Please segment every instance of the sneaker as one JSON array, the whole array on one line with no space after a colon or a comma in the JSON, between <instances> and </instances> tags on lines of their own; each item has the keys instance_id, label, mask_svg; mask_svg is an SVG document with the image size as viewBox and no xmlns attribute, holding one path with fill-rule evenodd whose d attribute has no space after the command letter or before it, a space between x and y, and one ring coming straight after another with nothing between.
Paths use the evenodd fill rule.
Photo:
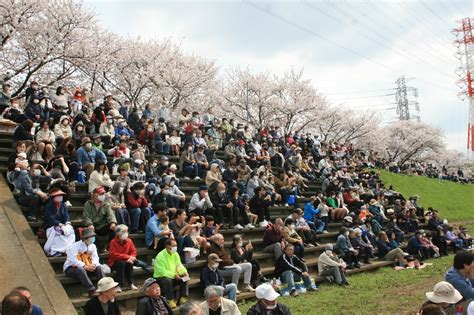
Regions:
<instances>
[{"instance_id":1,"label":"sneaker","mask_svg":"<svg viewBox=\"0 0 474 315\"><path fill-rule=\"evenodd\" d=\"M308 247L314 247L316 246L310 243L309 243L305 245Z\"/></svg>"},{"instance_id":2,"label":"sneaker","mask_svg":"<svg viewBox=\"0 0 474 315\"><path fill-rule=\"evenodd\" d=\"M322 232L323 234L327 234L330 233L326 230L323 230Z\"/></svg>"},{"instance_id":3,"label":"sneaker","mask_svg":"<svg viewBox=\"0 0 474 315\"><path fill-rule=\"evenodd\" d=\"M132 284L130 285L130 289L134 291L138 290L138 287L136 285Z\"/></svg>"},{"instance_id":4,"label":"sneaker","mask_svg":"<svg viewBox=\"0 0 474 315\"><path fill-rule=\"evenodd\" d=\"M294 288L290 293L291 296L293 297L297 297L299 294Z\"/></svg>"},{"instance_id":5,"label":"sneaker","mask_svg":"<svg viewBox=\"0 0 474 315\"><path fill-rule=\"evenodd\" d=\"M244 228L239 224L238 224L234 226L235 229L239 229L240 230Z\"/></svg>"},{"instance_id":6,"label":"sneaker","mask_svg":"<svg viewBox=\"0 0 474 315\"><path fill-rule=\"evenodd\" d=\"M172 299L170 300L168 300L168 305L169 303L170 308L174 309L177 308L176 300Z\"/></svg>"},{"instance_id":7,"label":"sneaker","mask_svg":"<svg viewBox=\"0 0 474 315\"><path fill-rule=\"evenodd\" d=\"M37 222L38 221L36 217L34 216L28 216L27 219L27 221L32 222Z\"/></svg>"},{"instance_id":8,"label":"sneaker","mask_svg":"<svg viewBox=\"0 0 474 315\"><path fill-rule=\"evenodd\" d=\"M180 297L179 301L179 305L183 305L187 303L188 301L188 297L184 296L182 297Z\"/></svg>"},{"instance_id":9,"label":"sneaker","mask_svg":"<svg viewBox=\"0 0 474 315\"><path fill-rule=\"evenodd\" d=\"M72 205L70 201L69 200L65 202L65 206L68 207L72 207Z\"/></svg>"},{"instance_id":10,"label":"sneaker","mask_svg":"<svg viewBox=\"0 0 474 315\"><path fill-rule=\"evenodd\" d=\"M189 180L190 178L186 176L184 176L184 179Z\"/></svg>"},{"instance_id":11,"label":"sneaker","mask_svg":"<svg viewBox=\"0 0 474 315\"><path fill-rule=\"evenodd\" d=\"M193 179L198 180L200 180L200 178L201 177L197 176Z\"/></svg>"},{"instance_id":12,"label":"sneaker","mask_svg":"<svg viewBox=\"0 0 474 315\"><path fill-rule=\"evenodd\" d=\"M116 289L116 293L121 293L122 291L121 287L119 286L117 286Z\"/></svg>"},{"instance_id":13,"label":"sneaker","mask_svg":"<svg viewBox=\"0 0 474 315\"><path fill-rule=\"evenodd\" d=\"M260 227L265 227L269 224L268 223L265 219L264 221L260 222L259 226L260 224Z\"/></svg>"},{"instance_id":14,"label":"sneaker","mask_svg":"<svg viewBox=\"0 0 474 315\"><path fill-rule=\"evenodd\" d=\"M241 291L237 289L236 292L237 295L241 294Z\"/></svg>"},{"instance_id":15,"label":"sneaker","mask_svg":"<svg viewBox=\"0 0 474 315\"><path fill-rule=\"evenodd\" d=\"M246 284L243 289L244 292L255 292L255 290L250 284Z\"/></svg>"},{"instance_id":16,"label":"sneaker","mask_svg":"<svg viewBox=\"0 0 474 315\"><path fill-rule=\"evenodd\" d=\"M249 224L245 225L245 228L250 229L254 228L254 227L251 223L247 223Z\"/></svg>"},{"instance_id":17,"label":"sneaker","mask_svg":"<svg viewBox=\"0 0 474 315\"><path fill-rule=\"evenodd\" d=\"M285 202L284 207L288 207L287 208L290 206L288 205L290 204L286 203Z\"/></svg>"}]
</instances>

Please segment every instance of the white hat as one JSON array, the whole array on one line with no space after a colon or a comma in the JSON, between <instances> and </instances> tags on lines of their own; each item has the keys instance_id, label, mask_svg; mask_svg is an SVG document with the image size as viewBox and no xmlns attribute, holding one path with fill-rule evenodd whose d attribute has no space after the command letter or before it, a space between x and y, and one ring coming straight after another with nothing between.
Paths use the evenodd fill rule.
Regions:
<instances>
[{"instance_id":1,"label":"white hat","mask_svg":"<svg viewBox=\"0 0 474 315\"><path fill-rule=\"evenodd\" d=\"M443 303L454 304L458 302L463 298L459 291L454 288L451 284L445 281L441 281L436 284L433 288L433 292L427 292L426 295L429 301L436 303Z\"/></svg>"},{"instance_id":2,"label":"white hat","mask_svg":"<svg viewBox=\"0 0 474 315\"><path fill-rule=\"evenodd\" d=\"M19 158L27 159L27 157L26 153L22 152L20 153L18 153L17 156Z\"/></svg>"},{"instance_id":3,"label":"white hat","mask_svg":"<svg viewBox=\"0 0 474 315\"><path fill-rule=\"evenodd\" d=\"M347 216L343 218L344 220L349 222L352 223L353 223L353 218L351 216Z\"/></svg>"},{"instance_id":4,"label":"white hat","mask_svg":"<svg viewBox=\"0 0 474 315\"><path fill-rule=\"evenodd\" d=\"M174 164L173 164L168 168L172 169L177 170L177 166Z\"/></svg>"},{"instance_id":5,"label":"white hat","mask_svg":"<svg viewBox=\"0 0 474 315\"><path fill-rule=\"evenodd\" d=\"M117 287L119 284L116 282L115 282L113 278L109 277L104 277L98 281L98 289L95 291L99 293L101 292L104 292L113 288Z\"/></svg>"},{"instance_id":6,"label":"white hat","mask_svg":"<svg viewBox=\"0 0 474 315\"><path fill-rule=\"evenodd\" d=\"M280 295L273 288L269 283L265 283L260 285L256 288L256 295L257 299L264 299L269 301L273 301L277 299Z\"/></svg>"}]
</instances>

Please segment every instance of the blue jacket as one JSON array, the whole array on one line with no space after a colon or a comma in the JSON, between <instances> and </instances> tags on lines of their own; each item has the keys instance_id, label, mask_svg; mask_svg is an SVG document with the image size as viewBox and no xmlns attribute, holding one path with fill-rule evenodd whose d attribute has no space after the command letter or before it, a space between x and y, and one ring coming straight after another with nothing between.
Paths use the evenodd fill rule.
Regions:
<instances>
[{"instance_id":1,"label":"blue jacket","mask_svg":"<svg viewBox=\"0 0 474 315\"><path fill-rule=\"evenodd\" d=\"M38 191L38 189L34 188L33 189L32 178L28 172L29 171L23 170L21 171L20 171L14 185L20 192L21 196L30 196L35 195Z\"/></svg>"},{"instance_id":2,"label":"blue jacket","mask_svg":"<svg viewBox=\"0 0 474 315\"><path fill-rule=\"evenodd\" d=\"M421 249L422 245L420 241L415 237L417 236L414 236L410 238L407 245L407 252L410 254L415 255L413 254L418 254L418 251Z\"/></svg>"},{"instance_id":3,"label":"blue jacket","mask_svg":"<svg viewBox=\"0 0 474 315\"><path fill-rule=\"evenodd\" d=\"M344 235L340 234L339 235L337 238L336 245L335 247L343 253L345 253L349 251L353 248L350 242Z\"/></svg>"},{"instance_id":4,"label":"blue jacket","mask_svg":"<svg viewBox=\"0 0 474 315\"><path fill-rule=\"evenodd\" d=\"M156 215L153 215L148 221L146 226L146 230L145 231L146 237L145 241L147 246L150 247L153 243L154 238L159 236L159 235L161 231L159 228L160 221Z\"/></svg>"},{"instance_id":5,"label":"blue jacket","mask_svg":"<svg viewBox=\"0 0 474 315\"><path fill-rule=\"evenodd\" d=\"M57 226L61 223L66 225L66 222L70 222L69 214L67 208L63 202L61 202L60 207L59 209L56 209L52 201L50 201L45 205L44 210L45 211L44 218L44 225L45 229L46 229L53 226Z\"/></svg>"},{"instance_id":6,"label":"blue jacket","mask_svg":"<svg viewBox=\"0 0 474 315\"><path fill-rule=\"evenodd\" d=\"M445 275L445 280L453 285L461 294L464 300L474 299L474 284L473 279L469 278L465 278L459 271L457 268L451 267Z\"/></svg>"},{"instance_id":7,"label":"blue jacket","mask_svg":"<svg viewBox=\"0 0 474 315\"><path fill-rule=\"evenodd\" d=\"M314 205L310 202L307 202L304 209L304 214L303 216L306 221L314 221L314 217L319 213L319 210L313 206Z\"/></svg>"},{"instance_id":8,"label":"blue jacket","mask_svg":"<svg viewBox=\"0 0 474 315\"><path fill-rule=\"evenodd\" d=\"M107 157L105 155L102 151L98 149L93 147L90 151L86 151L84 147L80 147L77 151L76 153L77 159L77 163L81 166L82 166L89 163L93 163L95 164L97 160L100 160L107 161Z\"/></svg>"},{"instance_id":9,"label":"blue jacket","mask_svg":"<svg viewBox=\"0 0 474 315\"><path fill-rule=\"evenodd\" d=\"M128 137L134 136L133 135L133 131L132 131L128 128L127 127L123 127L117 126L115 130L115 136L119 137L124 135Z\"/></svg>"},{"instance_id":10,"label":"blue jacket","mask_svg":"<svg viewBox=\"0 0 474 315\"><path fill-rule=\"evenodd\" d=\"M212 271L206 263L206 266L202 269L200 277L201 287L205 288L212 285L220 286L225 288L225 282L218 269L213 270Z\"/></svg>"}]
</instances>

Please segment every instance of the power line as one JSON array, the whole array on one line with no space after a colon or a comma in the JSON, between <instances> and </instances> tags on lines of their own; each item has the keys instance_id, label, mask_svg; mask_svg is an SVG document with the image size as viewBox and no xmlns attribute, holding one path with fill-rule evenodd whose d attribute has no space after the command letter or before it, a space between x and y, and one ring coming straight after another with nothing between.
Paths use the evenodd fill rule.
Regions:
<instances>
[{"instance_id":1,"label":"power line","mask_svg":"<svg viewBox=\"0 0 474 315\"><path fill-rule=\"evenodd\" d=\"M248 5L287 24L292 26L298 29L330 43L335 46L347 51L364 59L370 62L386 69L394 73L398 73L395 69L387 65L377 61L353 49L344 46L333 40L326 37L292 21L280 15L279 15L268 9L260 7L260 6L247 0L242 0L243 3ZM431 82L427 80L421 79L417 80L422 81L427 84L443 89L451 91L455 91L445 87L445 86Z\"/></svg>"},{"instance_id":2,"label":"power line","mask_svg":"<svg viewBox=\"0 0 474 315\"><path fill-rule=\"evenodd\" d=\"M348 91L332 93L324 93L327 95L336 95L353 94L361 94L378 92L393 91L395 90L395 88L391 88L389 89L372 90L366 91L359 91L361 90L353 91Z\"/></svg>"}]
</instances>

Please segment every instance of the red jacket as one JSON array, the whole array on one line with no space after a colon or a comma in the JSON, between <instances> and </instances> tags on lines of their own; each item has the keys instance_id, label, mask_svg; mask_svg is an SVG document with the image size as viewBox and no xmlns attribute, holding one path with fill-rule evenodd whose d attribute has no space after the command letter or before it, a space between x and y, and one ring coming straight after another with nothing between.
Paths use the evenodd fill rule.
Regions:
<instances>
[{"instance_id":1,"label":"red jacket","mask_svg":"<svg viewBox=\"0 0 474 315\"><path fill-rule=\"evenodd\" d=\"M134 197L138 195L137 194L133 192L129 192L127 196L127 204L132 208L147 208L148 206L148 202L146 198L144 197L139 196L136 198Z\"/></svg>"},{"instance_id":2,"label":"red jacket","mask_svg":"<svg viewBox=\"0 0 474 315\"><path fill-rule=\"evenodd\" d=\"M136 249L132 240L128 238L123 244L116 236L114 239L112 239L109 245L109 250L108 265L112 268L116 261L125 261L132 257L137 257Z\"/></svg>"}]
</instances>

